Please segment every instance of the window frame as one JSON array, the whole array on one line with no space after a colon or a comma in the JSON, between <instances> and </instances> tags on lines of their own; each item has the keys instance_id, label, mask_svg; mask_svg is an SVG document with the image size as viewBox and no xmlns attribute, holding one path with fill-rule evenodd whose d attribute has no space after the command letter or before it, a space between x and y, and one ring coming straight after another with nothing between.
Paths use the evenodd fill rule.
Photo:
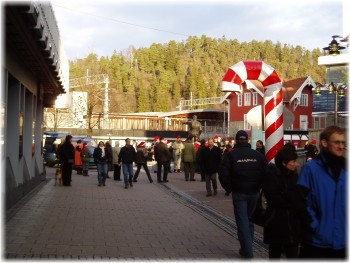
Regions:
<instances>
[{"instance_id":1,"label":"window frame","mask_svg":"<svg viewBox=\"0 0 350 263\"><path fill-rule=\"evenodd\" d=\"M244 106L251 106L251 92L247 92L245 93L244 94Z\"/></svg>"},{"instance_id":2,"label":"window frame","mask_svg":"<svg viewBox=\"0 0 350 263\"><path fill-rule=\"evenodd\" d=\"M248 122L247 120L248 114L244 114L244 128L242 129L247 130L251 130L251 126Z\"/></svg>"},{"instance_id":3,"label":"window frame","mask_svg":"<svg viewBox=\"0 0 350 263\"><path fill-rule=\"evenodd\" d=\"M258 93L256 92L252 92L253 96L253 105L258 105Z\"/></svg>"},{"instance_id":4,"label":"window frame","mask_svg":"<svg viewBox=\"0 0 350 263\"><path fill-rule=\"evenodd\" d=\"M242 105L242 95L243 94L239 93L237 95L237 105L238 107L242 107L243 103Z\"/></svg>"},{"instance_id":5,"label":"window frame","mask_svg":"<svg viewBox=\"0 0 350 263\"><path fill-rule=\"evenodd\" d=\"M308 94L301 94L300 99L300 103L299 105L304 107L308 107Z\"/></svg>"}]
</instances>

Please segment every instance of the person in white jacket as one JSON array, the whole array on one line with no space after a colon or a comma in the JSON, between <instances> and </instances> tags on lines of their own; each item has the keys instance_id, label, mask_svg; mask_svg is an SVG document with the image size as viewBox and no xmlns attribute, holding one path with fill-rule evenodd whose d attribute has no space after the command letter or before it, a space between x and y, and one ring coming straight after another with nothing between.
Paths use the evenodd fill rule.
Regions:
<instances>
[{"instance_id":1,"label":"person in white jacket","mask_svg":"<svg viewBox=\"0 0 350 263\"><path fill-rule=\"evenodd\" d=\"M182 152L184 148L184 146L181 139L181 136L177 136L177 140L173 143L172 148L173 146L173 150L174 168L174 172L181 172L181 158Z\"/></svg>"}]
</instances>

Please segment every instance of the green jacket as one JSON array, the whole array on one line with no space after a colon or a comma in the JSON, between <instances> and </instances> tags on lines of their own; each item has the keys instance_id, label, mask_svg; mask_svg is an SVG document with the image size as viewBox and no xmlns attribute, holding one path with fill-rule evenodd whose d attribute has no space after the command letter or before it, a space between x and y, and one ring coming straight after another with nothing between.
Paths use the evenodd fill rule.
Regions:
<instances>
[{"instance_id":1,"label":"green jacket","mask_svg":"<svg viewBox=\"0 0 350 263\"><path fill-rule=\"evenodd\" d=\"M184 142L184 148L182 154L182 161L185 162L196 162L196 150L194 144L190 142L186 142L185 144Z\"/></svg>"},{"instance_id":2,"label":"green jacket","mask_svg":"<svg viewBox=\"0 0 350 263\"><path fill-rule=\"evenodd\" d=\"M93 156L90 152L88 148L84 148L80 153L81 158L82 156L82 161L85 162L89 162L90 160Z\"/></svg>"}]
</instances>

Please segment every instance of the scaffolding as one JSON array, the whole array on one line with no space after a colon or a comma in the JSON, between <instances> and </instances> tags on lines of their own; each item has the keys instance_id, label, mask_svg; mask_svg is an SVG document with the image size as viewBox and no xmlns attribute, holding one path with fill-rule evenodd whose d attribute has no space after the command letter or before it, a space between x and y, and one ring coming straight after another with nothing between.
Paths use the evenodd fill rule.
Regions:
<instances>
[{"instance_id":1,"label":"scaffolding","mask_svg":"<svg viewBox=\"0 0 350 263\"><path fill-rule=\"evenodd\" d=\"M224 126L227 125L227 136L229 136L230 108L230 104L229 100L225 99L223 98L225 97L215 97L203 98L193 99L192 92L190 94L190 99L188 100L181 100L176 108L179 108L180 111L182 111L184 107L189 107L190 109L195 106L207 105L212 104L220 104L223 100L225 105L227 102L227 113L228 111L227 118L227 124L225 124L226 120L224 116Z\"/></svg>"},{"instance_id":2,"label":"scaffolding","mask_svg":"<svg viewBox=\"0 0 350 263\"><path fill-rule=\"evenodd\" d=\"M220 104L222 97L213 97L205 98L193 99L192 94L191 92L190 97L190 99L188 100L181 100L176 108L179 108L180 111L182 111L184 107L188 107L193 108L191 107L197 106L213 104Z\"/></svg>"}]
</instances>

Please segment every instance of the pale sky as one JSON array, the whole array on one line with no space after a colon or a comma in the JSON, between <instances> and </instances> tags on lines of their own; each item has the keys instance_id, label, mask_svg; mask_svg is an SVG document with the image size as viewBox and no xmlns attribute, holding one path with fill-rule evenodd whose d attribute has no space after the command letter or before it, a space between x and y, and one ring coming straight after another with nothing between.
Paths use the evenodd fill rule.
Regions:
<instances>
[{"instance_id":1,"label":"pale sky","mask_svg":"<svg viewBox=\"0 0 350 263\"><path fill-rule=\"evenodd\" d=\"M131 46L136 48L148 47L153 43L167 44L170 40L182 41L191 36L206 36L214 38L221 38L224 34L227 39L238 39L239 42L256 40L260 41L271 40L275 43L279 41L283 44L299 45L309 49L326 47L332 40L331 35L345 35L349 30L344 28L346 24L343 18L344 2L340 0L288 0L270 1L266 0L254 1L250 0L212 1L141 1L128 0L128 1L51 0L59 28L63 45L69 59L83 58L93 51L99 56L111 56L115 50L119 52Z\"/></svg>"}]
</instances>

